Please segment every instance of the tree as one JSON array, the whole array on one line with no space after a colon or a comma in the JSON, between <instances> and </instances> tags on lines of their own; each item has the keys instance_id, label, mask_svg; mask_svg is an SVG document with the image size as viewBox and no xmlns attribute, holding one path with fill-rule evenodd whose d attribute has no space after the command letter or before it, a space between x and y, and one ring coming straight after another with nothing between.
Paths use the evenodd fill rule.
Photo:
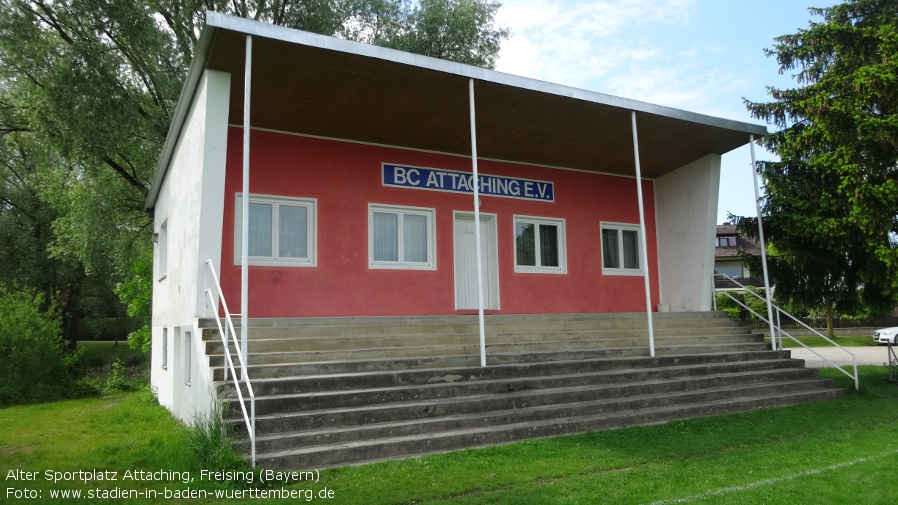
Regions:
<instances>
[{"instance_id":1,"label":"tree","mask_svg":"<svg viewBox=\"0 0 898 505\"><path fill-rule=\"evenodd\" d=\"M5 357L5 364L0 369L0 407L19 402L53 400L70 394L77 388L71 372L78 359L66 356L61 345L59 334L60 330L55 305L46 303L42 295L29 288L9 289L0 284L0 353Z\"/></svg>"},{"instance_id":2,"label":"tree","mask_svg":"<svg viewBox=\"0 0 898 505\"><path fill-rule=\"evenodd\" d=\"M221 0L10 0L0 3L0 176L0 235L14 237L7 244L30 248L17 262L15 279L44 291L49 300L62 294L61 313L69 323L81 314L123 316L124 309L113 302L115 286L134 313L146 319L147 282L127 282L134 272L143 272L149 263L151 222L142 207L207 9L306 30L489 67L494 64L500 41L508 36L507 30L494 26L494 15L500 4L488 0L259 0L253 2ZM63 263L72 275L31 278L29 272L53 270ZM15 203L27 197L27 205Z\"/></svg>"},{"instance_id":3,"label":"tree","mask_svg":"<svg viewBox=\"0 0 898 505\"><path fill-rule=\"evenodd\" d=\"M766 189L762 202L765 234L778 253L770 258L770 275L776 285L778 296L806 306L821 307L827 315L830 334L834 312L852 310L864 305L876 308L895 304L898 294L898 119L898 0L850 0L826 9L810 9L811 14L823 17L823 21L810 23L808 28L775 39L776 44L765 52L777 59L781 73L793 71L799 87L788 89L768 88L771 102L745 102L753 117L773 123L778 129L760 142L779 157L780 161L760 163L759 171ZM740 230L748 235L757 229L755 219L739 218Z\"/></svg>"}]
</instances>

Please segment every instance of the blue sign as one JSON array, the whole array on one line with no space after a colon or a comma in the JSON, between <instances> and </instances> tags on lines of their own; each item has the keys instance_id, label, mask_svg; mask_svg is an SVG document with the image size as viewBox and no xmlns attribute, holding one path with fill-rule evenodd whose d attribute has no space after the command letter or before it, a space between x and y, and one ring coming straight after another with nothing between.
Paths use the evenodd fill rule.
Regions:
<instances>
[{"instance_id":1,"label":"blue sign","mask_svg":"<svg viewBox=\"0 0 898 505\"><path fill-rule=\"evenodd\" d=\"M474 194L473 175L465 172L427 168L413 167L384 163L382 167L383 186L388 186L450 192ZM478 174L479 186L479 191L481 195L554 202L554 183L550 182L519 178Z\"/></svg>"}]
</instances>

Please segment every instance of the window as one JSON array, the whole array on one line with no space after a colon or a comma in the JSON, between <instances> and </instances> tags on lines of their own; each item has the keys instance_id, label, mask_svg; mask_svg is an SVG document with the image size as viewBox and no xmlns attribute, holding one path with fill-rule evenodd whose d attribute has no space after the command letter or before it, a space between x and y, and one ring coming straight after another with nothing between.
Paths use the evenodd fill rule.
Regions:
<instances>
[{"instance_id":1,"label":"window","mask_svg":"<svg viewBox=\"0 0 898 505\"><path fill-rule=\"evenodd\" d=\"M436 269L435 254L434 209L373 205L369 206L369 267L374 268L421 269L432 270Z\"/></svg>"},{"instance_id":2,"label":"window","mask_svg":"<svg viewBox=\"0 0 898 505\"><path fill-rule=\"evenodd\" d=\"M729 247L736 246L736 237L718 237L716 240L716 247Z\"/></svg>"},{"instance_id":3,"label":"window","mask_svg":"<svg viewBox=\"0 0 898 505\"><path fill-rule=\"evenodd\" d=\"M565 235L564 220L560 219L514 216L515 236L515 272L550 273L566 273Z\"/></svg>"},{"instance_id":4,"label":"window","mask_svg":"<svg viewBox=\"0 0 898 505\"><path fill-rule=\"evenodd\" d=\"M157 254L158 280L161 280L165 278L167 274L167 218L161 225L158 234L156 256Z\"/></svg>"},{"instance_id":5,"label":"window","mask_svg":"<svg viewBox=\"0 0 898 505\"><path fill-rule=\"evenodd\" d=\"M639 228L637 225L602 223L601 228L603 273L614 275L641 275L643 271L641 265L641 252Z\"/></svg>"},{"instance_id":6,"label":"window","mask_svg":"<svg viewBox=\"0 0 898 505\"><path fill-rule=\"evenodd\" d=\"M162 329L162 338L161 361L161 369L167 369L168 365L168 328L164 327Z\"/></svg>"},{"instance_id":7,"label":"window","mask_svg":"<svg viewBox=\"0 0 898 505\"><path fill-rule=\"evenodd\" d=\"M316 266L316 200L260 195L250 195L249 206L249 219L248 248L249 264L256 265L299 266ZM242 229L242 195L238 194L236 198L235 219L235 264L241 263Z\"/></svg>"},{"instance_id":8,"label":"window","mask_svg":"<svg viewBox=\"0 0 898 505\"><path fill-rule=\"evenodd\" d=\"M739 279L743 278L743 270L742 266L736 265L728 265L726 266L715 266L714 271L715 274L724 274L734 279Z\"/></svg>"},{"instance_id":9,"label":"window","mask_svg":"<svg viewBox=\"0 0 898 505\"><path fill-rule=\"evenodd\" d=\"M184 331L183 334L184 349L183 354L184 358L183 365L183 374L184 382L187 386L191 384L192 360L191 361L192 341L192 334L188 331Z\"/></svg>"}]
</instances>

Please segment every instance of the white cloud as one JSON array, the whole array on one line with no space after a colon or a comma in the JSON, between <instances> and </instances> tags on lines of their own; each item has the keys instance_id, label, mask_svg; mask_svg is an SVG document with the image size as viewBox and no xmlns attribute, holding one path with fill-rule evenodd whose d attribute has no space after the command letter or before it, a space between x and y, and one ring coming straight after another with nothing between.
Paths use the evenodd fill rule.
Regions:
<instances>
[{"instance_id":1,"label":"white cloud","mask_svg":"<svg viewBox=\"0 0 898 505\"><path fill-rule=\"evenodd\" d=\"M513 36L503 44L497 66L497 70L534 78L602 91L593 84L631 62L661 58L666 48L653 46L646 40L640 40L638 33L643 30L650 30L653 23L680 24L687 23L695 0L521 0L504 4L497 16L499 23L513 29Z\"/></svg>"},{"instance_id":2,"label":"white cloud","mask_svg":"<svg viewBox=\"0 0 898 505\"><path fill-rule=\"evenodd\" d=\"M499 23L512 28L513 36L503 44L497 66L500 71L634 99L708 114L745 120L745 114L738 97L746 86L747 77L733 74L731 67L725 68L733 56L723 43L707 43L707 38L692 36L701 30L698 0L507 0L497 15Z\"/></svg>"},{"instance_id":3,"label":"white cloud","mask_svg":"<svg viewBox=\"0 0 898 505\"><path fill-rule=\"evenodd\" d=\"M681 60L679 65L666 65L658 64L654 66L632 65L624 71L619 72L605 80L606 93L631 98L650 103L659 104L715 116L744 120L745 113L741 101L730 98L735 95L738 99L739 90L746 86L745 78L714 68L703 68L698 60L685 65ZM729 97L721 101L721 97Z\"/></svg>"}]
</instances>

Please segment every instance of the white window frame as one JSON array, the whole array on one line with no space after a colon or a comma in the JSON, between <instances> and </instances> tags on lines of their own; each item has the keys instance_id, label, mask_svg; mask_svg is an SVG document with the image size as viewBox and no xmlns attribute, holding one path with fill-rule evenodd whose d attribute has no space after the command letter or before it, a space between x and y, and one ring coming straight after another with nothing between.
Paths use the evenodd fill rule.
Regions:
<instances>
[{"instance_id":1,"label":"white window frame","mask_svg":"<svg viewBox=\"0 0 898 505\"><path fill-rule=\"evenodd\" d=\"M567 274L566 249L566 232L565 220L562 218L554 218L530 216L522 215L513 215L512 242L514 249L514 271L520 273L538 273ZM539 225L552 225L557 227L558 231L558 244L559 266L545 266L539 265L541 258L539 234ZM517 244L517 231L518 223L535 224L535 232L534 236L535 244L535 254L537 266L522 265L518 265Z\"/></svg>"},{"instance_id":2,"label":"white window frame","mask_svg":"<svg viewBox=\"0 0 898 505\"><path fill-rule=\"evenodd\" d=\"M644 275L644 267L643 263L645 259L642 256L642 239L640 231L640 227L638 224L607 222L601 222L599 238L600 253L599 257L602 265L602 271L604 275L640 276ZM616 230L618 234L618 264L623 266L619 268L610 268L605 266L604 257L604 247L603 236L604 230ZM623 238L623 231L636 231L636 240L637 256L640 266L638 269L630 268L624 268Z\"/></svg>"},{"instance_id":3,"label":"white window frame","mask_svg":"<svg viewBox=\"0 0 898 505\"><path fill-rule=\"evenodd\" d=\"M168 219L165 219L160 226L156 245L157 247L156 253L157 255L157 265L158 271L157 280L160 281L166 278L167 274L168 238Z\"/></svg>"},{"instance_id":4,"label":"white window frame","mask_svg":"<svg viewBox=\"0 0 898 505\"><path fill-rule=\"evenodd\" d=\"M280 266L313 267L317 266L317 199L311 198L290 197L271 195L251 194L249 196L250 203L256 203L272 205L272 241L271 246L272 256L268 257L258 256L249 256L248 265L269 266ZM303 207L307 208L307 232L308 258L302 258L282 257L278 256L279 214L278 209L280 205ZM234 265L241 265L242 229L242 193L236 193L235 198L234 241Z\"/></svg>"},{"instance_id":5,"label":"white window frame","mask_svg":"<svg viewBox=\"0 0 898 505\"><path fill-rule=\"evenodd\" d=\"M369 268L374 269L434 270L437 268L436 255L436 210L432 208L401 206L382 204L368 204L368 234ZM403 215L422 215L426 218L427 228L427 245L428 249L426 262L409 262L403 261L404 246L403 233L403 219L398 219L399 226L398 251L398 261L375 261L374 256L374 212L396 214L401 217Z\"/></svg>"}]
</instances>

